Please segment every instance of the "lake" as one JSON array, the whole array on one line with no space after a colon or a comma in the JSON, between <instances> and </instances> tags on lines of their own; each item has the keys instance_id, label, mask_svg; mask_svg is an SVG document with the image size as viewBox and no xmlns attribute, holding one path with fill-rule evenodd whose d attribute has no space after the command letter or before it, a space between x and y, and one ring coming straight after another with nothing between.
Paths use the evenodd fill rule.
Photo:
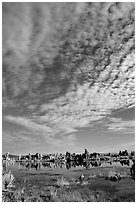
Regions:
<instances>
[{"instance_id":1,"label":"lake","mask_svg":"<svg viewBox=\"0 0 137 204\"><path fill-rule=\"evenodd\" d=\"M72 162L66 163L61 162L57 163L47 162L26 162L28 161L22 162L4 161L3 164L3 168L10 170L12 172L22 171L21 172L27 171L32 172L34 173L39 171L40 172L51 171L58 172L59 170L60 174L62 172L66 172L83 169L90 169L98 167L130 167L132 162L132 160L122 160L124 161L120 161L112 162L105 161L99 162L101 161L91 161L79 163L80 162Z\"/></svg>"}]
</instances>

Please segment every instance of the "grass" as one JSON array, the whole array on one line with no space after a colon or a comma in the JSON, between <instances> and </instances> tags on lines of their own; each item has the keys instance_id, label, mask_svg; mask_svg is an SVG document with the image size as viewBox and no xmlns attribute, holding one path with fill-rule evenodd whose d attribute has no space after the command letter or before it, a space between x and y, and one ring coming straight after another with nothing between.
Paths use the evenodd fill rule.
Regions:
<instances>
[{"instance_id":1,"label":"grass","mask_svg":"<svg viewBox=\"0 0 137 204\"><path fill-rule=\"evenodd\" d=\"M86 170L76 172L70 175L61 175L52 173L46 174L28 174L27 172L17 176L17 173L15 180L15 185L7 187L3 190L2 198L3 202L109 202L121 202L125 201L129 202L130 201L135 202L135 185L132 179L129 174L129 170L119 169L114 170L110 169L105 169L101 168L99 169L95 169L88 171L84 171ZM9 177L9 174L6 172L8 179L13 177ZM116 176L117 179L111 179ZM10 180L7 181L10 183Z\"/></svg>"},{"instance_id":2,"label":"grass","mask_svg":"<svg viewBox=\"0 0 137 204\"><path fill-rule=\"evenodd\" d=\"M84 185L84 187L77 185L79 186L59 187L59 188L51 186L51 188L43 189L44 190L33 189L28 192L26 191L23 192L23 189L18 189L12 192L9 192L5 194L3 194L3 202L50 202L109 202L107 201L111 202L116 201L116 202L127 201L134 201L134 198L132 194L124 195L118 195L108 192L104 190L100 190L100 189L93 190L87 186L85 187Z\"/></svg>"}]
</instances>

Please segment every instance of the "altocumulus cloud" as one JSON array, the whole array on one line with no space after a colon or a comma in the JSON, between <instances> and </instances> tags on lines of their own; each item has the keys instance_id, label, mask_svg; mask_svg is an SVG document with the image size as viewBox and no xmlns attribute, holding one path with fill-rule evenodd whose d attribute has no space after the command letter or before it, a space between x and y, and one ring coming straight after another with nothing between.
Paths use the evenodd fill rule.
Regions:
<instances>
[{"instance_id":1,"label":"altocumulus cloud","mask_svg":"<svg viewBox=\"0 0 137 204\"><path fill-rule=\"evenodd\" d=\"M27 110L31 110L31 113L36 113L36 117L32 114L27 118L8 116L4 119L21 124L33 131L39 132L43 134L47 133L47 141L54 143L56 137L57 145L64 142L63 138L67 139L71 143L76 142L74 132L80 127L84 127L88 126L94 121L104 118L114 110L134 106L135 100L135 73L134 68L135 62L134 58L135 42L134 34L135 30L134 20L134 15L135 3L34 3L5 3L3 5L3 20L2 24L3 28L3 108L7 109L11 107L23 108ZM127 123L120 120L120 125L115 121L107 128L112 129L125 129L128 125L132 126L132 121Z\"/></svg>"}]
</instances>

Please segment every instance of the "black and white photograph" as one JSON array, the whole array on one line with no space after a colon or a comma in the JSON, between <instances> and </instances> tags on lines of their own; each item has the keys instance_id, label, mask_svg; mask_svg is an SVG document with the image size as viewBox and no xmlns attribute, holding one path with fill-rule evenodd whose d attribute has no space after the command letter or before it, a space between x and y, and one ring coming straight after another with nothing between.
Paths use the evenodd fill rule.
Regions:
<instances>
[{"instance_id":1,"label":"black and white photograph","mask_svg":"<svg viewBox=\"0 0 137 204\"><path fill-rule=\"evenodd\" d=\"M2 202L135 202L135 2L128 1L124 2L50 2L7 2L1 2L2 14L2 129Z\"/></svg>"}]
</instances>

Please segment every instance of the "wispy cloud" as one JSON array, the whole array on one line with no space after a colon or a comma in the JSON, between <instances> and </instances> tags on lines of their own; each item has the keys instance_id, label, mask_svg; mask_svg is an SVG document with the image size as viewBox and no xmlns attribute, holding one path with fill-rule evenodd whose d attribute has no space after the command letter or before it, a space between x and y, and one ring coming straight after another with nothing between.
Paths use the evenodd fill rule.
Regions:
<instances>
[{"instance_id":1,"label":"wispy cloud","mask_svg":"<svg viewBox=\"0 0 137 204\"><path fill-rule=\"evenodd\" d=\"M13 135L8 132L4 132L3 130L2 135L2 142L10 143L12 146L12 142L14 142L14 138Z\"/></svg>"},{"instance_id":2,"label":"wispy cloud","mask_svg":"<svg viewBox=\"0 0 137 204\"><path fill-rule=\"evenodd\" d=\"M48 144L50 144L54 146L66 146L71 147L69 146L74 146L76 139L75 135L74 135L70 133L76 131L72 129L66 129L67 126L63 127L62 125L62 129L60 126L57 130L56 125L55 127L51 129L51 128L42 124L37 124L39 123L34 122L27 118L17 117L9 116L5 116L4 119L11 122L22 126L26 129L28 129L29 130L25 130L15 133L3 133L3 141L16 142L14 141L26 142L30 143L32 145L40 144L44 142Z\"/></svg>"},{"instance_id":3,"label":"wispy cloud","mask_svg":"<svg viewBox=\"0 0 137 204\"><path fill-rule=\"evenodd\" d=\"M28 118L18 117L11 116L9 115L10 116L5 116L4 119L11 122L18 124L25 127L26 128L30 129L31 130L36 130L40 131L51 132L51 128L45 125L46 126L39 125L38 123L32 122L34 121Z\"/></svg>"},{"instance_id":4,"label":"wispy cloud","mask_svg":"<svg viewBox=\"0 0 137 204\"><path fill-rule=\"evenodd\" d=\"M107 130L115 132L119 132L120 134L120 132L126 134L131 133L135 133L135 121L133 120L123 120L120 118L109 118L109 123L105 125L107 128Z\"/></svg>"}]
</instances>

